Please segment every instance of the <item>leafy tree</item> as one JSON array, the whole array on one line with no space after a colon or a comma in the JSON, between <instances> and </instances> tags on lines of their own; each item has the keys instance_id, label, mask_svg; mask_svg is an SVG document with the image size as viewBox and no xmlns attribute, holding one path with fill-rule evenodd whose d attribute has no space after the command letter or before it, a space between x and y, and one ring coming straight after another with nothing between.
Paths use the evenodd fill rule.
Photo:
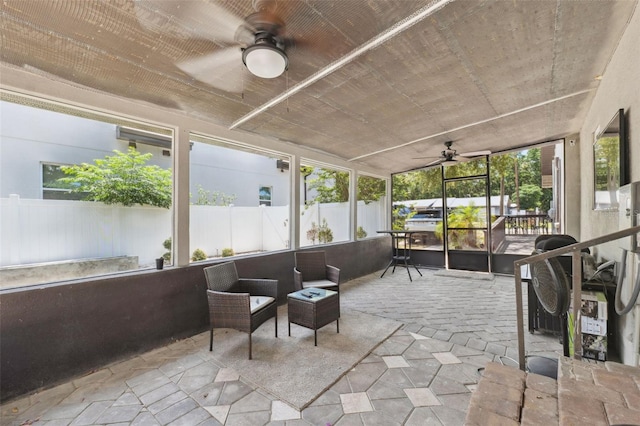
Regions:
<instances>
[{"instance_id":1,"label":"leafy tree","mask_svg":"<svg viewBox=\"0 0 640 426\"><path fill-rule=\"evenodd\" d=\"M392 199L394 202L399 201L403 201L413 199L410 195L410 177L409 173L400 173L392 175Z\"/></svg>"},{"instance_id":2,"label":"leafy tree","mask_svg":"<svg viewBox=\"0 0 640 426\"><path fill-rule=\"evenodd\" d=\"M454 165L446 166L444 170L445 174L445 177L450 178L470 176L482 175L486 174L486 163L484 157L480 157L469 161L460 162Z\"/></svg>"},{"instance_id":3,"label":"leafy tree","mask_svg":"<svg viewBox=\"0 0 640 426\"><path fill-rule=\"evenodd\" d=\"M522 198L522 194L520 194L520 208L525 209L531 209L537 207L541 207L546 210L549 206L552 196L553 191L552 188L541 188L542 183L541 174L541 148L535 148L524 151L518 155L519 184L521 187L528 184L540 188L541 192L540 198L536 202L534 206L532 207L525 201L523 206Z\"/></svg>"},{"instance_id":4,"label":"leafy tree","mask_svg":"<svg viewBox=\"0 0 640 426\"><path fill-rule=\"evenodd\" d=\"M393 194L392 195L393 201L400 201L418 199L440 198L442 194L441 172L440 167L434 167L430 168L403 173L395 174L392 179Z\"/></svg>"},{"instance_id":5,"label":"leafy tree","mask_svg":"<svg viewBox=\"0 0 640 426\"><path fill-rule=\"evenodd\" d=\"M317 193L314 202L322 203L341 202L347 202L349 199L349 172L322 168L319 168L315 174L316 169L309 166L301 166L301 173L302 177L307 179L308 189L314 189ZM359 176L357 184L357 188L358 200L367 203L378 200L386 194L386 188L384 180L368 176Z\"/></svg>"},{"instance_id":6,"label":"leafy tree","mask_svg":"<svg viewBox=\"0 0 640 426\"><path fill-rule=\"evenodd\" d=\"M500 207L499 215L504 215L504 205L505 185L506 177L508 173L514 170L514 165L515 159L512 154L505 154L492 157L490 161L490 170L498 175L499 183Z\"/></svg>"},{"instance_id":7,"label":"leafy tree","mask_svg":"<svg viewBox=\"0 0 640 426\"><path fill-rule=\"evenodd\" d=\"M613 204L617 202L616 191L620 180L619 151L619 138L616 136L600 137L594 147L595 169L595 190L609 192L610 196L610 202Z\"/></svg>"},{"instance_id":8,"label":"leafy tree","mask_svg":"<svg viewBox=\"0 0 640 426\"><path fill-rule=\"evenodd\" d=\"M349 199L349 172L321 168L317 169L307 166L301 169L301 173L307 180L308 190L316 190L317 195L313 201L318 203L347 202Z\"/></svg>"},{"instance_id":9,"label":"leafy tree","mask_svg":"<svg viewBox=\"0 0 640 426\"><path fill-rule=\"evenodd\" d=\"M519 190L520 202L520 208L527 210L532 210L540 206L541 201L542 197L542 189L538 186L530 184L525 184L520 186Z\"/></svg>"},{"instance_id":10,"label":"leafy tree","mask_svg":"<svg viewBox=\"0 0 640 426\"><path fill-rule=\"evenodd\" d=\"M68 176L59 179L61 183L71 185L73 192L87 193L85 200L102 202L106 204L121 204L128 207L136 204L170 208L172 199L172 183L171 172L154 165L145 165L152 156L152 153L142 154L130 146L126 154L114 149L115 155L94 160L94 164L83 163L79 165L67 166L62 166L61 170Z\"/></svg>"},{"instance_id":11,"label":"leafy tree","mask_svg":"<svg viewBox=\"0 0 640 426\"><path fill-rule=\"evenodd\" d=\"M525 184L535 185L539 187L541 186L541 148L534 148L518 153L517 159L518 157L519 183L521 186Z\"/></svg>"},{"instance_id":12,"label":"leafy tree","mask_svg":"<svg viewBox=\"0 0 640 426\"><path fill-rule=\"evenodd\" d=\"M490 158L490 194L500 196L500 213L505 214L504 195L511 194L511 199L515 201L519 190L516 186L528 185L541 186L541 148L532 148L520 152L497 155ZM441 173L441 166L420 170L396 174L392 178L392 196L393 202L401 202L407 200L420 199L439 198L442 192ZM447 196L463 198L477 196L483 196L485 192L485 182L480 179L472 179L447 183ZM445 176L449 178L479 175L485 174L487 166L483 158L444 167ZM543 188L541 192L540 198L535 200L535 206L547 208L552 197L553 188ZM401 229L406 217L402 217L403 210L398 208L393 211L394 229ZM602 168L603 182L607 181L606 171ZM519 172L516 180L516 168ZM522 208L527 208L526 202Z\"/></svg>"},{"instance_id":13,"label":"leafy tree","mask_svg":"<svg viewBox=\"0 0 640 426\"><path fill-rule=\"evenodd\" d=\"M405 205L394 205L392 213L392 230L404 230L406 221L408 219L415 215L417 212L413 211L409 211L409 207Z\"/></svg>"},{"instance_id":14,"label":"leafy tree","mask_svg":"<svg viewBox=\"0 0 640 426\"><path fill-rule=\"evenodd\" d=\"M358 177L357 187L358 201L362 201L366 204L376 201L386 194L386 184L385 180L369 176L362 175Z\"/></svg>"},{"instance_id":15,"label":"leafy tree","mask_svg":"<svg viewBox=\"0 0 640 426\"><path fill-rule=\"evenodd\" d=\"M455 181L447 183L447 197L453 197L464 198L485 196L486 190L486 183L484 179L471 179L467 180Z\"/></svg>"},{"instance_id":16,"label":"leafy tree","mask_svg":"<svg viewBox=\"0 0 640 426\"><path fill-rule=\"evenodd\" d=\"M220 191L214 191L206 190L199 184L197 190L198 194L197 199L195 203L197 205L209 205L213 206L217 205L224 206L229 206L238 197L234 194L228 195Z\"/></svg>"}]
</instances>

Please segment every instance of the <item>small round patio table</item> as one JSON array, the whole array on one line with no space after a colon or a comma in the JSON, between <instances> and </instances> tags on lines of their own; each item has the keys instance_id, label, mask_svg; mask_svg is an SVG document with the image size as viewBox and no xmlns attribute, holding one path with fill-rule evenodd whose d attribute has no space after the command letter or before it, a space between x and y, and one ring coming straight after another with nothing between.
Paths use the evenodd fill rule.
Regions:
<instances>
[{"instance_id":1,"label":"small round patio table","mask_svg":"<svg viewBox=\"0 0 640 426\"><path fill-rule=\"evenodd\" d=\"M385 230L376 232L381 233L386 233L390 235L392 239L392 256L390 261L381 276L381 279L383 277L391 265L393 265L392 273L394 273L397 265L400 265L405 267L408 273L410 281L412 281L410 270L410 266L413 266L420 276L422 276L422 274L419 270L416 265L411 262L412 240L412 234L419 232L420 231L398 230Z\"/></svg>"}]
</instances>

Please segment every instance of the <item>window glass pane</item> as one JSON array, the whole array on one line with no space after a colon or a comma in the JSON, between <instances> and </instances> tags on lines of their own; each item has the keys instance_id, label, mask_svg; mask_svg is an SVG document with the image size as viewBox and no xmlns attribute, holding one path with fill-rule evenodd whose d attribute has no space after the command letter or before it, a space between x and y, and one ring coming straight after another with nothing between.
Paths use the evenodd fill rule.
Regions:
<instances>
[{"instance_id":1,"label":"window glass pane","mask_svg":"<svg viewBox=\"0 0 640 426\"><path fill-rule=\"evenodd\" d=\"M43 163L42 166L42 199L77 200L82 200L89 196L88 192L74 191L80 184L77 182L74 183L61 180L67 176L61 169L61 165Z\"/></svg>"},{"instance_id":2,"label":"window glass pane","mask_svg":"<svg viewBox=\"0 0 640 426\"><path fill-rule=\"evenodd\" d=\"M161 148L144 143L137 143L137 150L130 146L136 141L118 139L117 130L121 125L167 138L167 130L134 123L111 116L102 120L99 114L51 104L46 109L0 100L0 282L4 288L74 279L155 267L155 260L165 252L159 235L171 236L171 214L172 184L171 157L163 156ZM45 106L41 100L37 106Z\"/></svg>"},{"instance_id":3,"label":"window glass pane","mask_svg":"<svg viewBox=\"0 0 640 426\"><path fill-rule=\"evenodd\" d=\"M487 234L486 178L452 181L446 183L447 205L448 248L455 250L486 250Z\"/></svg>"},{"instance_id":4,"label":"window glass pane","mask_svg":"<svg viewBox=\"0 0 640 426\"><path fill-rule=\"evenodd\" d=\"M270 206L271 204L271 198L272 188L270 187L265 186L261 186L259 190L259 205L265 205Z\"/></svg>"},{"instance_id":5,"label":"window glass pane","mask_svg":"<svg viewBox=\"0 0 640 426\"><path fill-rule=\"evenodd\" d=\"M199 135L191 135L190 172L191 199L190 214L190 252L192 261L288 249L290 245L289 215L290 211L290 181L289 158L280 154L266 152L257 148L234 145ZM256 200L256 188L258 188L258 204Z\"/></svg>"},{"instance_id":6,"label":"window glass pane","mask_svg":"<svg viewBox=\"0 0 640 426\"><path fill-rule=\"evenodd\" d=\"M444 170L445 178L454 178L472 176L476 176L485 175L487 171L486 163L486 159L483 155L483 157L479 157L472 160L461 162L457 164L448 166L444 166Z\"/></svg>"},{"instance_id":7,"label":"window glass pane","mask_svg":"<svg viewBox=\"0 0 640 426\"><path fill-rule=\"evenodd\" d=\"M562 171L563 147L562 143L527 148L522 150L490 157L492 214L496 216L492 226L492 243L496 253L529 254L538 235L556 233L560 227L562 190Z\"/></svg>"},{"instance_id":8,"label":"window glass pane","mask_svg":"<svg viewBox=\"0 0 640 426\"><path fill-rule=\"evenodd\" d=\"M65 177L64 172L60 169L61 165L49 164L44 163L42 166L43 188L54 189L72 190L75 186L70 183L59 182L58 179Z\"/></svg>"},{"instance_id":9,"label":"window glass pane","mask_svg":"<svg viewBox=\"0 0 640 426\"><path fill-rule=\"evenodd\" d=\"M300 210L300 246L306 246L350 240L349 212L349 172L316 165L310 163L301 165L301 199L302 205Z\"/></svg>"},{"instance_id":10,"label":"window glass pane","mask_svg":"<svg viewBox=\"0 0 640 426\"><path fill-rule=\"evenodd\" d=\"M362 175L358 175L358 196L357 219L357 225L356 238L360 239L373 237L378 235L376 231L387 229L386 220L386 209L387 205L386 188L386 180L379 178Z\"/></svg>"},{"instance_id":11,"label":"window glass pane","mask_svg":"<svg viewBox=\"0 0 640 426\"><path fill-rule=\"evenodd\" d=\"M442 177L441 166L397 174L392 177L393 210L392 214L393 228L399 230L405 229L419 232L413 236L412 249L443 250L442 220L443 216L442 187Z\"/></svg>"}]
</instances>

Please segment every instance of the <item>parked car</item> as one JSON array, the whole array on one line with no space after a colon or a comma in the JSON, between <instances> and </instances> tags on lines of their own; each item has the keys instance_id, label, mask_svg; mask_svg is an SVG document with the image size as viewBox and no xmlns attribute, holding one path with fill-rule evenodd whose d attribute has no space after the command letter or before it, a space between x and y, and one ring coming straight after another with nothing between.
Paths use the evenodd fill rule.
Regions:
<instances>
[{"instance_id":1,"label":"parked car","mask_svg":"<svg viewBox=\"0 0 640 426\"><path fill-rule=\"evenodd\" d=\"M442 223L442 212L438 209L433 210L420 211L405 221L405 229L413 231L421 231L421 234L415 234L414 242L419 242L424 243L430 240L436 240L435 233L436 228L441 221Z\"/></svg>"}]
</instances>

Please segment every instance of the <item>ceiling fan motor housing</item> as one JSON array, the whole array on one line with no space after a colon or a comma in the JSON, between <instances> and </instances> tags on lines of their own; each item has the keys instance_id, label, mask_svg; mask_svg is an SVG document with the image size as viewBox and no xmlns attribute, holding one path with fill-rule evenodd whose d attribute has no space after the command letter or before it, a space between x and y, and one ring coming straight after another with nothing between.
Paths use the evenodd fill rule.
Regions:
<instances>
[{"instance_id":1,"label":"ceiling fan motor housing","mask_svg":"<svg viewBox=\"0 0 640 426\"><path fill-rule=\"evenodd\" d=\"M285 44L278 35L279 31L283 27L283 23L273 14L263 11L259 11L247 17L246 22L248 27L254 31L254 44L249 46L242 51L242 61L250 72L260 78L275 78L279 76L288 69L288 58L284 50Z\"/></svg>"},{"instance_id":2,"label":"ceiling fan motor housing","mask_svg":"<svg viewBox=\"0 0 640 426\"><path fill-rule=\"evenodd\" d=\"M441 153L443 158L447 160L447 161L451 161L456 155L456 150L451 148L453 141L445 141L444 144L446 148Z\"/></svg>"}]
</instances>

